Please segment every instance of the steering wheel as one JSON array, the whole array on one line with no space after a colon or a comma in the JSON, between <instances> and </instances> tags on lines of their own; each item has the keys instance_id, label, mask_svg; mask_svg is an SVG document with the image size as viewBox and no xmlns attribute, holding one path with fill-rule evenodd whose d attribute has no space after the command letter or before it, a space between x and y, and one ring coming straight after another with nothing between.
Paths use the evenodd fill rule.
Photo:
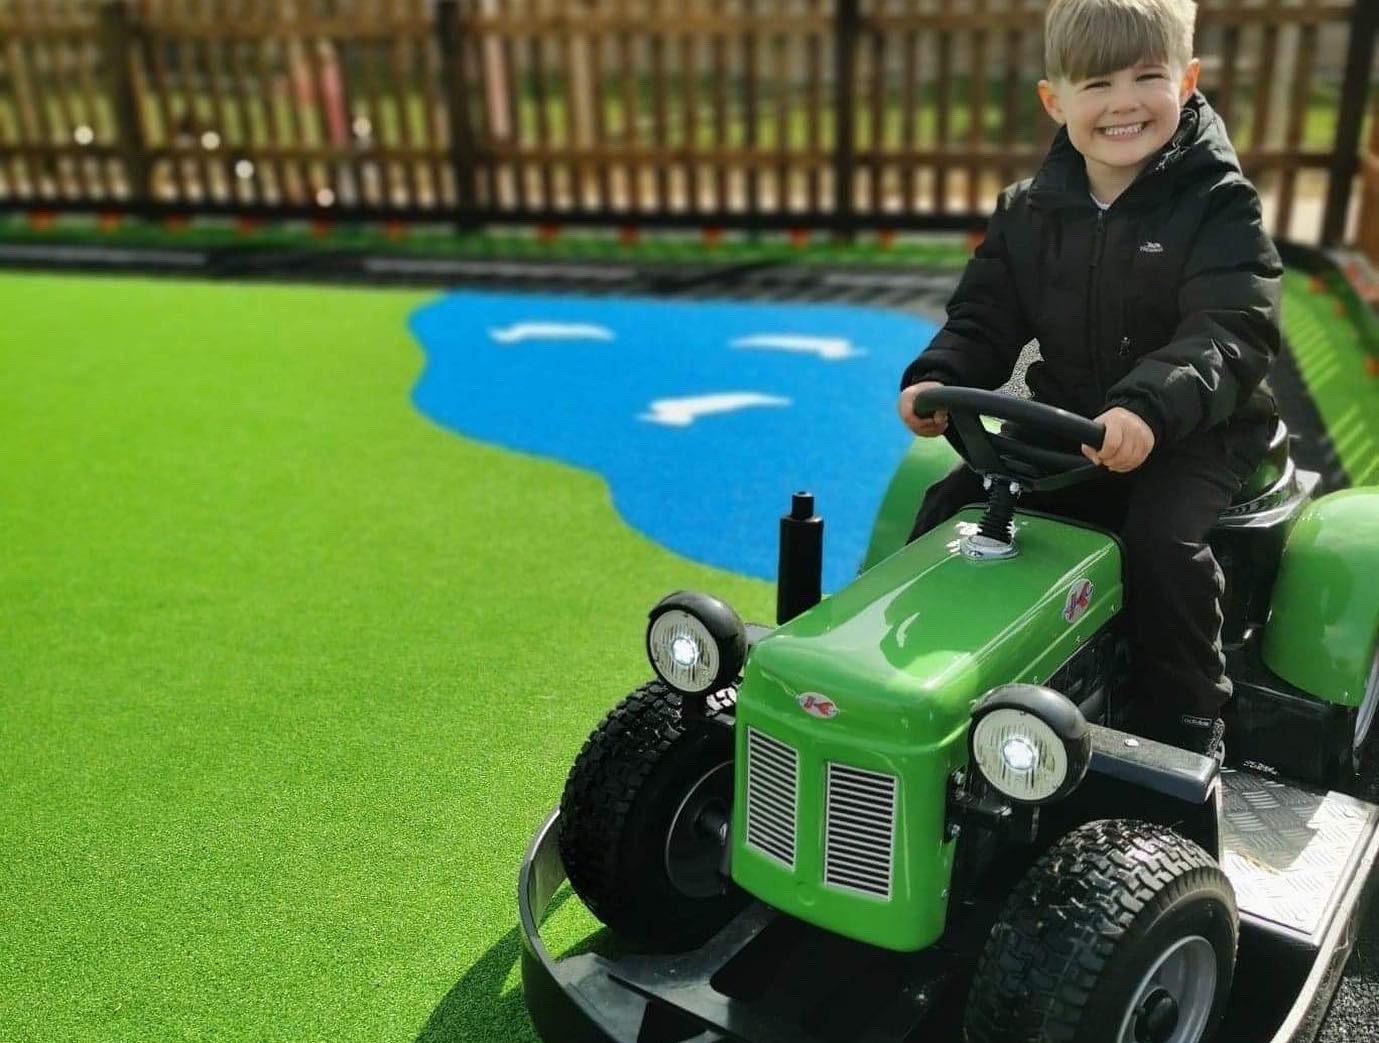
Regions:
<instances>
[{"instance_id":1,"label":"steering wheel","mask_svg":"<svg viewBox=\"0 0 1379 1043\"><path fill-rule=\"evenodd\" d=\"M942 386L922 390L914 399L914 414L926 418L941 409L949 411L950 423L946 436L967 464L980 475L1015 481L1027 489L1039 491L1061 488L1093 477L1103 469L1076 451L1065 448L1051 448L1047 442L1071 448L1085 444L1099 450L1105 435L1104 425L1065 410L1030 400L973 388ZM987 430L979 418L986 415L1006 422L999 434Z\"/></svg>"}]
</instances>

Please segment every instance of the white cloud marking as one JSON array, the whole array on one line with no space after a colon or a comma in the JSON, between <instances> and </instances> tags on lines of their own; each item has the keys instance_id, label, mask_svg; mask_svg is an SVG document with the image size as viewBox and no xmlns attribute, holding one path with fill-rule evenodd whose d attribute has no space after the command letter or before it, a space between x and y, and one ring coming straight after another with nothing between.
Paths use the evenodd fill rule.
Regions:
<instances>
[{"instance_id":1,"label":"white cloud marking","mask_svg":"<svg viewBox=\"0 0 1379 1043\"><path fill-rule=\"evenodd\" d=\"M794 334L768 333L738 338L730 343L735 348L754 348L812 354L830 362L859 356L866 353L862 350L854 347L848 338L811 336Z\"/></svg>"},{"instance_id":2,"label":"white cloud marking","mask_svg":"<svg viewBox=\"0 0 1379 1043\"><path fill-rule=\"evenodd\" d=\"M791 405L791 399L754 392L723 392L696 396L654 400L650 405L650 412L638 415L638 419L667 426L686 427L702 416L739 411L746 408L769 406L783 407Z\"/></svg>"},{"instance_id":3,"label":"white cloud marking","mask_svg":"<svg viewBox=\"0 0 1379 1043\"><path fill-rule=\"evenodd\" d=\"M590 324L543 322L520 322L505 328L490 328L488 332L492 340L502 344L513 344L528 340L588 340L611 341L615 339L614 334L606 327Z\"/></svg>"}]
</instances>

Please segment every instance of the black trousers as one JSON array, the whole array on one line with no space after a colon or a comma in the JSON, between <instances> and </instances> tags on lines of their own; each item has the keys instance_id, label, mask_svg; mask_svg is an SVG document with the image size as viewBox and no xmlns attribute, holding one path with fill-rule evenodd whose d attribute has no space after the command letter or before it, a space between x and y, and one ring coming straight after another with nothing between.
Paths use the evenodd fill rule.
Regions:
<instances>
[{"instance_id":1,"label":"black trousers","mask_svg":"<svg viewBox=\"0 0 1379 1043\"><path fill-rule=\"evenodd\" d=\"M1196 433L1178 443L1156 449L1137 470L1124 474L1109 473L1059 491L1023 494L1019 507L1073 518L1119 533L1125 547L1126 605L1133 659L1135 716L1147 736L1169 735L1183 715L1215 719L1231 694L1220 643L1224 578L1206 537L1217 518L1262 459L1267 445L1270 425L1253 421L1249 428L1216 429ZM987 500L979 477L964 464L930 487L917 514L911 540L950 517L962 506Z\"/></svg>"}]
</instances>

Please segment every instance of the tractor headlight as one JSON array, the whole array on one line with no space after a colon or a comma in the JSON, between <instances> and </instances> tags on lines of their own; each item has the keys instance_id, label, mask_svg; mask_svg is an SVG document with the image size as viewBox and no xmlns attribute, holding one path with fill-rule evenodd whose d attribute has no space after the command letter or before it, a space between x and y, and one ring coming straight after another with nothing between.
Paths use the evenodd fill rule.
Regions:
<instances>
[{"instance_id":1,"label":"tractor headlight","mask_svg":"<svg viewBox=\"0 0 1379 1043\"><path fill-rule=\"evenodd\" d=\"M649 660L658 677L670 687L685 695L705 695L731 685L736 679L745 661L747 643L745 627L735 612L719 599L699 592L677 592L666 597L651 610L646 640Z\"/></svg>"},{"instance_id":2,"label":"tractor headlight","mask_svg":"<svg viewBox=\"0 0 1379 1043\"><path fill-rule=\"evenodd\" d=\"M1082 712L1062 694L1036 685L1007 685L992 690L973 707L973 724L969 734L971 760L990 784L1004 796L1021 803L1043 803L1066 796L1082 782L1090 760L1091 736Z\"/></svg>"}]
</instances>

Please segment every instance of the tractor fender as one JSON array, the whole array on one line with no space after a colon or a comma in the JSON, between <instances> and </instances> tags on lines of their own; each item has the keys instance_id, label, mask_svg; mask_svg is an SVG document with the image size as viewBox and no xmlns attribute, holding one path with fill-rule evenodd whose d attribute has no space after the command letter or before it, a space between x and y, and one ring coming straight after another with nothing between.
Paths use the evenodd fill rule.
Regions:
<instances>
[{"instance_id":1,"label":"tractor fender","mask_svg":"<svg viewBox=\"0 0 1379 1043\"><path fill-rule=\"evenodd\" d=\"M864 572L903 547L915 521L915 517L925 492L930 485L942 478L961 462L960 457L945 438L922 438L916 437L901 462L887 489L875 519L868 548L859 572Z\"/></svg>"},{"instance_id":2,"label":"tractor fender","mask_svg":"<svg viewBox=\"0 0 1379 1043\"><path fill-rule=\"evenodd\" d=\"M1379 636L1379 503L1379 487L1363 487L1336 492L1310 503L1297 517L1284 548L1263 637L1262 653L1265 664L1280 678L1325 702L1352 707L1360 705Z\"/></svg>"}]
</instances>

